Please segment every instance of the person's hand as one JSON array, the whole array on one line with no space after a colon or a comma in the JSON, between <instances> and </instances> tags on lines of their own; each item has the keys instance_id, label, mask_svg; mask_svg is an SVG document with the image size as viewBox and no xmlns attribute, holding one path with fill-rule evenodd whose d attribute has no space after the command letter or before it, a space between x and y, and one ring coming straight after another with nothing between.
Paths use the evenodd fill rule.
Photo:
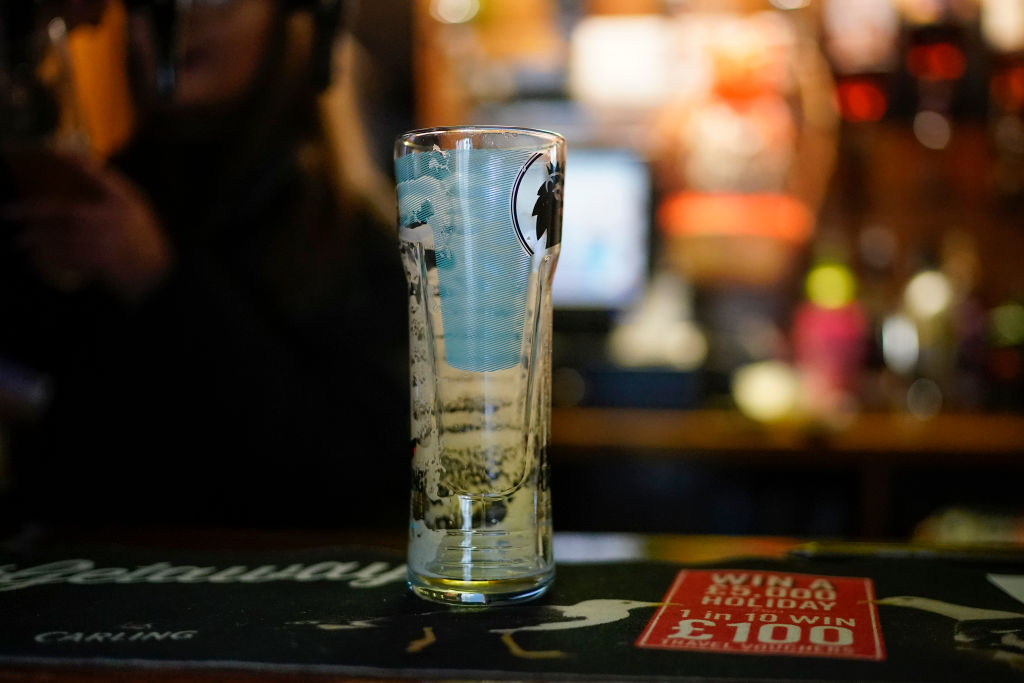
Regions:
<instances>
[{"instance_id":1,"label":"person's hand","mask_svg":"<svg viewBox=\"0 0 1024 683\"><path fill-rule=\"evenodd\" d=\"M144 196L127 178L91 159L63 154L54 156L46 163L53 168L60 166L60 173L75 177L77 188L68 190L64 181L64 191L55 193L44 188L2 208L3 219L21 228L17 240L41 274L52 282L61 283L100 281L128 301L139 301L167 275L172 259L171 247L153 210Z\"/></svg>"}]
</instances>

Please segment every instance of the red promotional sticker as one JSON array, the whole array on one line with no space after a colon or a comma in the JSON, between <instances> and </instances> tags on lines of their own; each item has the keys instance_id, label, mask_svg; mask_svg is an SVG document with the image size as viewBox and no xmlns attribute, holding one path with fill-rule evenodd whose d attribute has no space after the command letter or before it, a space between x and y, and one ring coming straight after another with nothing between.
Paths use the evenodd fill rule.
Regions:
<instances>
[{"instance_id":1,"label":"red promotional sticker","mask_svg":"<svg viewBox=\"0 0 1024 683\"><path fill-rule=\"evenodd\" d=\"M842 577L729 569L723 570L681 570L664 598L664 603L651 620L636 643L636 647L735 654L776 655L884 660L885 654L874 597L873 582L867 578Z\"/></svg>"}]
</instances>

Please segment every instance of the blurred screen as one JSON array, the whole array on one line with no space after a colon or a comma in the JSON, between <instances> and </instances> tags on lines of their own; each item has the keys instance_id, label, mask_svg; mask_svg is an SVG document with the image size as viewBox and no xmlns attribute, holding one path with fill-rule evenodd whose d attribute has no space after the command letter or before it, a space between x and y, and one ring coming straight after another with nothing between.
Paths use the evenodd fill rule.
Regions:
<instances>
[{"instance_id":1,"label":"blurred screen","mask_svg":"<svg viewBox=\"0 0 1024 683\"><path fill-rule=\"evenodd\" d=\"M614 310L629 306L643 293L648 273L648 246L650 227L650 180L647 165L632 152L622 149L575 149L569 148L566 164L562 248L555 274L552 294L555 307Z\"/></svg>"}]
</instances>

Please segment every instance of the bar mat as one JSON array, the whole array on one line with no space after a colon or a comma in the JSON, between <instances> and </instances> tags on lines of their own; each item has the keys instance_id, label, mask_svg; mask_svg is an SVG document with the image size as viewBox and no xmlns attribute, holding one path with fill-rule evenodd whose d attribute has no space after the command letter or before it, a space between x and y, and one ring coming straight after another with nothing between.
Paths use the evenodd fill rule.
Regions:
<instances>
[{"instance_id":1,"label":"bar mat","mask_svg":"<svg viewBox=\"0 0 1024 683\"><path fill-rule=\"evenodd\" d=\"M920 559L746 559L700 567L653 562L559 564L555 586L538 602L502 608L448 608L423 601L407 593L401 554L358 547L331 547L294 551L188 551L96 546L47 555L0 552L0 666L93 666L332 673L351 676L585 679L758 680L801 681L1024 681L1024 606L1019 592L1024 566L989 566Z\"/></svg>"}]
</instances>

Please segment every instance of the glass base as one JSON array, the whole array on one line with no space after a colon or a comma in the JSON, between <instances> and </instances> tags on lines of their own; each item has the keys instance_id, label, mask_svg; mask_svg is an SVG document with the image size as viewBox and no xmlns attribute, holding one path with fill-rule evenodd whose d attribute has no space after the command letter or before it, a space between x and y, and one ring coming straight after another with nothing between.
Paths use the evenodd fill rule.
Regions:
<instances>
[{"instance_id":1,"label":"glass base","mask_svg":"<svg viewBox=\"0 0 1024 683\"><path fill-rule=\"evenodd\" d=\"M408 584L413 593L426 600L447 605L478 606L485 606L515 604L537 598L543 594L553 582L554 571L543 574L520 578L508 578L496 580L456 580L421 576L410 572Z\"/></svg>"}]
</instances>

